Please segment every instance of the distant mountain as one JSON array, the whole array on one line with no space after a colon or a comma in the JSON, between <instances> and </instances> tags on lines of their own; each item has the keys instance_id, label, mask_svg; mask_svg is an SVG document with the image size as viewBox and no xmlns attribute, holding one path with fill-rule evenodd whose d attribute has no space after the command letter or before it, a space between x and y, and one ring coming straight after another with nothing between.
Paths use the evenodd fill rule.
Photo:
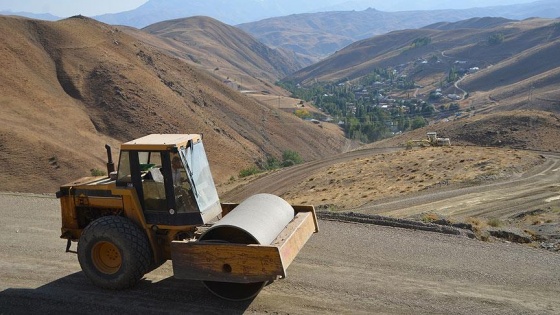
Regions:
<instances>
[{"instance_id":1,"label":"distant mountain","mask_svg":"<svg viewBox=\"0 0 560 315\"><path fill-rule=\"evenodd\" d=\"M41 14L32 13L28 12L18 12L4 11L0 11L0 15L9 16L19 16L48 21L55 21L60 19L60 17L52 15L47 13Z\"/></svg>"},{"instance_id":2,"label":"distant mountain","mask_svg":"<svg viewBox=\"0 0 560 315\"><path fill-rule=\"evenodd\" d=\"M433 10L386 12L370 8L363 11L344 11L301 14L265 19L260 21L241 24L237 26L254 36L269 47L283 47L311 57L323 58L344 47L356 41L396 30L413 29L440 22L455 22L475 17L501 17L511 19L523 19L533 17L555 18L560 16L560 2L556 0L542 0L533 3L457 10Z\"/></svg>"},{"instance_id":3,"label":"distant mountain","mask_svg":"<svg viewBox=\"0 0 560 315\"><path fill-rule=\"evenodd\" d=\"M336 0L313 1L309 0L234 0L230 1L218 0L199 1L195 0L150 0L136 9L120 13L95 16L97 20L113 25L122 25L140 28L163 21L198 16L208 16L230 25L236 25L271 48L282 48L296 53L299 58L307 59L306 63L317 61L356 41L395 30L418 28L434 23L445 22L454 22L474 17L502 17L510 19L523 19L531 17L560 18L560 2L556 0L541 0L530 3L526 0L475 0L452 3L453 7L463 9L445 10L441 9L450 6L449 1L437 0L428 3L409 0L384 1L376 0L356 0L352 1ZM511 2L525 2L520 4L504 5ZM430 10L417 10L420 8L430 8Z\"/></svg>"},{"instance_id":4,"label":"distant mountain","mask_svg":"<svg viewBox=\"0 0 560 315\"><path fill-rule=\"evenodd\" d=\"M194 0L151 0L134 10L120 13L95 16L94 18L105 23L126 25L141 28L154 23L167 20L197 16L208 16L230 25L259 20L265 18L305 12L313 12L328 5L344 2L340 0L325 0L321 1L307 0L284 0L280 1L272 0L208 0L204 1Z\"/></svg>"},{"instance_id":5,"label":"distant mountain","mask_svg":"<svg viewBox=\"0 0 560 315\"><path fill-rule=\"evenodd\" d=\"M530 0L479 0L457 1L452 2L448 0L413 1L409 0L395 0L391 1L373 0L352 0L325 7L323 11L340 11L363 10L370 8L375 8L379 10L392 12L399 11L426 10L459 9L464 9L517 4L535 2Z\"/></svg>"},{"instance_id":6,"label":"distant mountain","mask_svg":"<svg viewBox=\"0 0 560 315\"><path fill-rule=\"evenodd\" d=\"M560 98L560 59L558 55L560 48L560 19L528 19L521 21L511 21L500 18L477 18L453 23L440 23L419 29L395 31L356 42L315 64L299 71L284 79L295 83L308 84L319 81L340 82L356 79L371 73L376 69L395 69L397 75L413 80L419 84L418 93L428 93L438 88L445 88L444 93L459 93L456 87L445 82L451 70L463 74L475 69L460 82L460 87L471 95L482 94L493 101L516 109L525 108L528 104L527 99L534 95L535 101L532 106L538 103L541 109L559 111L557 105Z\"/></svg>"},{"instance_id":7,"label":"distant mountain","mask_svg":"<svg viewBox=\"0 0 560 315\"><path fill-rule=\"evenodd\" d=\"M284 16L295 14L334 11L341 11L364 10L368 8L373 8L383 11L440 10L445 8L462 9L467 9L475 7L487 7L513 3L530 2L530 0L484 0L458 1L451 4L446 0L423 1L407 0L384 1L380 0L324 0L320 1L312 0L284 0L280 1L274 0L208 0L204 1L194 0L151 0L134 10L113 14L107 14L93 17L99 20L111 24L126 25L141 28L154 23L167 20L197 16L208 16L230 25L258 21L266 18ZM538 14L526 16L536 16L549 17L551 16Z\"/></svg>"},{"instance_id":8,"label":"distant mountain","mask_svg":"<svg viewBox=\"0 0 560 315\"><path fill-rule=\"evenodd\" d=\"M92 17L104 22L115 25L125 25L140 28L162 21L195 16L208 16L230 25L256 21L266 18L290 15L294 14L333 11L341 11L364 10L368 8L374 8L384 11L437 10L444 9L462 9L531 2L531 0L475 0L451 2L447 0L433 0L429 1L403 0L388 1L378 0L324 0L320 1L310 0L284 0L280 1L274 0L208 0L204 1L194 0L150 0L133 10L111 14L106 14ZM47 20L57 20L68 16L59 17L21 12L14 13L8 12L0 12L0 15L16 15Z\"/></svg>"}]
</instances>

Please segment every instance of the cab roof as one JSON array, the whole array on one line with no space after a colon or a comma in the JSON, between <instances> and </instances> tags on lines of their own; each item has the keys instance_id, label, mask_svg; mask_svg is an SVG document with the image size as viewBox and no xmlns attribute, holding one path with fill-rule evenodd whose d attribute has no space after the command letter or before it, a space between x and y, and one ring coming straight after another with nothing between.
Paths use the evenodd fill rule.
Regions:
<instances>
[{"instance_id":1,"label":"cab roof","mask_svg":"<svg viewBox=\"0 0 560 315\"><path fill-rule=\"evenodd\" d=\"M199 134L151 134L127 142L122 144L121 145L121 150L150 150L157 151L168 150L177 147L186 146L189 140L196 142L200 141L203 137Z\"/></svg>"}]
</instances>

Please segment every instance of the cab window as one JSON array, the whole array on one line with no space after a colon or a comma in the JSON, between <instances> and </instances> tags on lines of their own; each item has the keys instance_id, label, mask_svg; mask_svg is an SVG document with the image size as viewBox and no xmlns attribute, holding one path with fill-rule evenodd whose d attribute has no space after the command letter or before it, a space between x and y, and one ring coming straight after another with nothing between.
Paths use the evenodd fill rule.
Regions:
<instances>
[{"instance_id":1,"label":"cab window","mask_svg":"<svg viewBox=\"0 0 560 315\"><path fill-rule=\"evenodd\" d=\"M117 177L117 182L124 183L125 185L132 182L130 164L130 155L128 151L121 151L120 156Z\"/></svg>"}]
</instances>

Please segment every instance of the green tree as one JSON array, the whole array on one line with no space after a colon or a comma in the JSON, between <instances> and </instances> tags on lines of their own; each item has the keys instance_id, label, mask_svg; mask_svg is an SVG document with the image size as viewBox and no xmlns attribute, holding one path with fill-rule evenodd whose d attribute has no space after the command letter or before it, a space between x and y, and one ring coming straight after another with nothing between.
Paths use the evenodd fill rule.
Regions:
<instances>
[{"instance_id":1,"label":"green tree","mask_svg":"<svg viewBox=\"0 0 560 315\"><path fill-rule=\"evenodd\" d=\"M457 111L460 110L460 105L457 103L451 103L449 106L449 110L453 111Z\"/></svg>"},{"instance_id":2,"label":"green tree","mask_svg":"<svg viewBox=\"0 0 560 315\"><path fill-rule=\"evenodd\" d=\"M449 83L455 82L458 78L459 76L455 68L456 67L452 67L449 71L448 75L448 79L447 79Z\"/></svg>"},{"instance_id":3,"label":"green tree","mask_svg":"<svg viewBox=\"0 0 560 315\"><path fill-rule=\"evenodd\" d=\"M416 129L421 128L427 125L427 123L425 119L421 116L417 116L412 120L411 127L413 130Z\"/></svg>"}]
</instances>

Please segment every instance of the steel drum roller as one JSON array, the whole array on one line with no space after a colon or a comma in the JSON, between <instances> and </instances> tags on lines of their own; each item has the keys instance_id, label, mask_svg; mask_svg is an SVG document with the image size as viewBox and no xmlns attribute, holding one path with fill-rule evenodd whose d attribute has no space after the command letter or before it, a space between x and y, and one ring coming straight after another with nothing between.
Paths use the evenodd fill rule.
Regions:
<instances>
[{"instance_id":1,"label":"steel drum roller","mask_svg":"<svg viewBox=\"0 0 560 315\"><path fill-rule=\"evenodd\" d=\"M295 212L291 205L281 198L277 196L269 194L257 194L248 198L236 207L222 219L200 236L199 241L212 241L242 244L251 244L270 245L273 241L295 216ZM209 290L216 295L229 300L243 300L251 298L257 295L259 291L263 288L266 282L260 282L244 284L245 283L232 283L212 281L204 281L204 283Z\"/></svg>"},{"instance_id":2,"label":"steel drum roller","mask_svg":"<svg viewBox=\"0 0 560 315\"><path fill-rule=\"evenodd\" d=\"M250 197L244 201L222 219L215 224L200 237L200 241L217 240L226 241L232 243L269 245L294 217L294 211L291 205L281 198L274 195L266 194L258 194Z\"/></svg>"}]
</instances>

